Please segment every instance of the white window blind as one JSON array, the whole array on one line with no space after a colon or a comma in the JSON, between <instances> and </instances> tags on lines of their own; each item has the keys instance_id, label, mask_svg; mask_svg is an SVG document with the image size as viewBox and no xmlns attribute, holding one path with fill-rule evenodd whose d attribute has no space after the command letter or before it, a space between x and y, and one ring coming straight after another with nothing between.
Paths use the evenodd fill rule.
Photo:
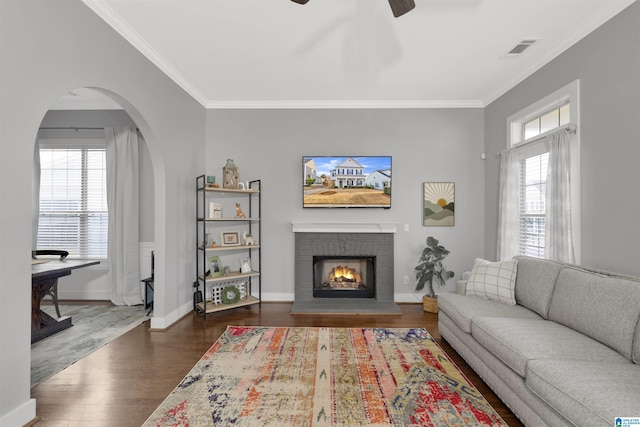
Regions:
<instances>
[{"instance_id":1,"label":"white window blind","mask_svg":"<svg viewBox=\"0 0 640 427\"><path fill-rule=\"evenodd\" d=\"M548 152L543 153L526 158L522 161L521 173L520 214L520 254L540 258L544 258L545 239L545 208L546 188L548 157Z\"/></svg>"},{"instance_id":2,"label":"white window blind","mask_svg":"<svg viewBox=\"0 0 640 427\"><path fill-rule=\"evenodd\" d=\"M38 232L38 249L57 249L68 250L70 257L87 258L107 258L108 216L106 185L106 162L104 140L101 144L89 143L84 144L76 140L69 144L41 144L40 155L41 172L40 189L40 210Z\"/></svg>"}]
</instances>

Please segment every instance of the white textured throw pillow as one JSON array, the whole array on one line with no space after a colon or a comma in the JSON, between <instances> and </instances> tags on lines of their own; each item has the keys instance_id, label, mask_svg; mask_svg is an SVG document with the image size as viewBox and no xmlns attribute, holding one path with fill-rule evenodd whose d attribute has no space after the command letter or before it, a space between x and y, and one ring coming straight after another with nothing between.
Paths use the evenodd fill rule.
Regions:
<instances>
[{"instance_id":1,"label":"white textured throw pillow","mask_svg":"<svg viewBox=\"0 0 640 427\"><path fill-rule=\"evenodd\" d=\"M515 305L515 283L517 272L517 259L499 262L490 262L486 260L478 258L475 262L467 283L466 295L474 295L483 298L510 305Z\"/></svg>"}]
</instances>

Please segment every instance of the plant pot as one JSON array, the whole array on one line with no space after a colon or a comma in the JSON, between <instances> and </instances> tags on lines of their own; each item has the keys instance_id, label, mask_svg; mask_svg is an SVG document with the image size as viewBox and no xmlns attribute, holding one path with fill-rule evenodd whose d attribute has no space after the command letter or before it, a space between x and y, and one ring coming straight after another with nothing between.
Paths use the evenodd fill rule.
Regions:
<instances>
[{"instance_id":1,"label":"plant pot","mask_svg":"<svg viewBox=\"0 0 640 427\"><path fill-rule=\"evenodd\" d=\"M433 297L423 296L423 308L424 312L437 313L438 313L439 309L437 303L437 297Z\"/></svg>"}]
</instances>

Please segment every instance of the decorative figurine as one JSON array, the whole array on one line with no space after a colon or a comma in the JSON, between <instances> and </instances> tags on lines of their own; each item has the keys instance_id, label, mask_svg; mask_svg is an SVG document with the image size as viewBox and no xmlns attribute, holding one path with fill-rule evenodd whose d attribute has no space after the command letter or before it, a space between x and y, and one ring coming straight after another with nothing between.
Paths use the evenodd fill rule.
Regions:
<instances>
[{"instance_id":1,"label":"decorative figurine","mask_svg":"<svg viewBox=\"0 0 640 427\"><path fill-rule=\"evenodd\" d=\"M233 159L227 159L226 165L222 168L223 172L223 188L238 189L238 169L234 163Z\"/></svg>"},{"instance_id":2,"label":"decorative figurine","mask_svg":"<svg viewBox=\"0 0 640 427\"><path fill-rule=\"evenodd\" d=\"M243 231L243 238L245 242L245 245L250 246L255 245L255 241L253 236L250 234L246 233L246 231Z\"/></svg>"},{"instance_id":3,"label":"decorative figurine","mask_svg":"<svg viewBox=\"0 0 640 427\"><path fill-rule=\"evenodd\" d=\"M243 211L242 211L240 207L240 203L236 203L236 218L246 218L246 216Z\"/></svg>"}]
</instances>

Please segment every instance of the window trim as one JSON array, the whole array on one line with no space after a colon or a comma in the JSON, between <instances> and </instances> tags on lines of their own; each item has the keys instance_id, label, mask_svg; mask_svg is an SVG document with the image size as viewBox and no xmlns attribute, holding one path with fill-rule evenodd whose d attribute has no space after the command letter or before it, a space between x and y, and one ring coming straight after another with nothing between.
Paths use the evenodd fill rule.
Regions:
<instances>
[{"instance_id":1,"label":"window trim","mask_svg":"<svg viewBox=\"0 0 640 427\"><path fill-rule=\"evenodd\" d=\"M581 259L581 232L580 167L580 102L579 95L581 82L577 79L532 104L509 116L506 121L507 137L506 148L517 148L522 158L531 156L547 150L540 150L544 145L544 137L551 133L555 132L557 128L524 140L524 124L536 117L542 115L567 103L571 103L571 114L570 123L576 126L576 132L571 134L570 142L571 154L571 188L572 230L575 259L578 265Z\"/></svg>"}]
</instances>

